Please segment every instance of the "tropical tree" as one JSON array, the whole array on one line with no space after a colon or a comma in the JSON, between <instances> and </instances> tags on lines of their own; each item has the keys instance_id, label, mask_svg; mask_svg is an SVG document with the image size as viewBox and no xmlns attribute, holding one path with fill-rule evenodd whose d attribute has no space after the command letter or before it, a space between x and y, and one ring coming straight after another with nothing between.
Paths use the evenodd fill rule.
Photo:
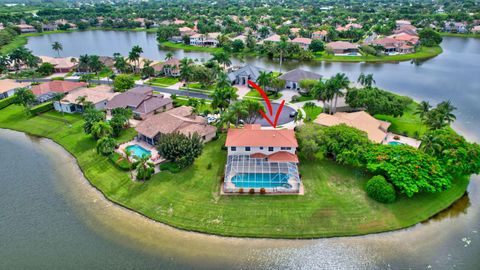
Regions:
<instances>
[{"instance_id":1,"label":"tropical tree","mask_svg":"<svg viewBox=\"0 0 480 270\"><path fill-rule=\"evenodd\" d=\"M364 73L361 73L358 78L357 81L359 83L363 86L367 88L370 88L376 83L373 77L373 74L369 74L365 75Z\"/></svg>"},{"instance_id":2,"label":"tropical tree","mask_svg":"<svg viewBox=\"0 0 480 270\"><path fill-rule=\"evenodd\" d=\"M220 51L213 54L213 58L212 59L216 61L224 67L225 69L232 64L231 60L230 59L230 55L224 51Z\"/></svg>"},{"instance_id":3,"label":"tropical tree","mask_svg":"<svg viewBox=\"0 0 480 270\"><path fill-rule=\"evenodd\" d=\"M28 60L33 58L31 57L35 57L30 50L29 50L24 47L19 47L11 52L9 56L11 62L13 63L15 71L17 71L22 67L20 66L25 65Z\"/></svg>"},{"instance_id":4,"label":"tropical tree","mask_svg":"<svg viewBox=\"0 0 480 270\"><path fill-rule=\"evenodd\" d=\"M246 122L244 123L252 124L256 122L262 116L260 112L260 111L264 111L264 107L259 101L250 99L244 99L239 102L240 106L243 106L246 112L246 115L242 119Z\"/></svg>"},{"instance_id":5,"label":"tropical tree","mask_svg":"<svg viewBox=\"0 0 480 270\"><path fill-rule=\"evenodd\" d=\"M272 78L269 85L272 90L273 88L275 92L278 93L280 90L285 89L286 83L286 81L278 78Z\"/></svg>"},{"instance_id":6,"label":"tropical tree","mask_svg":"<svg viewBox=\"0 0 480 270\"><path fill-rule=\"evenodd\" d=\"M136 45L131 50L128 55L128 60L134 63L134 73L138 72L136 71L138 70L140 57L143 52L143 50L140 46Z\"/></svg>"},{"instance_id":7,"label":"tropical tree","mask_svg":"<svg viewBox=\"0 0 480 270\"><path fill-rule=\"evenodd\" d=\"M100 122L105 120L105 115L103 112L92 107L86 107L83 114L84 123L83 127L86 134L90 134L92 132L92 128L95 123Z\"/></svg>"},{"instance_id":8,"label":"tropical tree","mask_svg":"<svg viewBox=\"0 0 480 270\"><path fill-rule=\"evenodd\" d=\"M105 137L109 137L113 134L113 130L109 123L104 121L99 121L95 123L94 123L92 127L91 132L92 136L96 139L99 139Z\"/></svg>"},{"instance_id":9,"label":"tropical tree","mask_svg":"<svg viewBox=\"0 0 480 270\"><path fill-rule=\"evenodd\" d=\"M89 72L90 70L89 61L90 63L90 56L87 54L83 55L80 55L78 62L77 70L84 72Z\"/></svg>"},{"instance_id":10,"label":"tropical tree","mask_svg":"<svg viewBox=\"0 0 480 270\"><path fill-rule=\"evenodd\" d=\"M64 50L63 49L63 45L60 42L56 41L52 44L52 50L54 50L57 54L58 57L60 57L60 51Z\"/></svg>"},{"instance_id":11,"label":"tropical tree","mask_svg":"<svg viewBox=\"0 0 480 270\"><path fill-rule=\"evenodd\" d=\"M125 73L128 72L129 68L129 66L127 62L124 57L119 54L120 53L115 53L114 56L114 66L117 71L121 73Z\"/></svg>"},{"instance_id":12,"label":"tropical tree","mask_svg":"<svg viewBox=\"0 0 480 270\"><path fill-rule=\"evenodd\" d=\"M280 72L282 72L282 68L283 58L286 53L286 52L288 48L287 37L283 36L282 36L279 42L277 42L276 47L277 52L278 50L280 65Z\"/></svg>"},{"instance_id":13,"label":"tropical tree","mask_svg":"<svg viewBox=\"0 0 480 270\"><path fill-rule=\"evenodd\" d=\"M115 92L124 92L133 87L134 87L135 83L135 82L132 76L125 74L121 74L117 76L116 76L113 82Z\"/></svg>"},{"instance_id":14,"label":"tropical tree","mask_svg":"<svg viewBox=\"0 0 480 270\"><path fill-rule=\"evenodd\" d=\"M106 156L110 155L115 151L116 143L115 139L107 136L99 139L96 144L96 152L100 154Z\"/></svg>"},{"instance_id":15,"label":"tropical tree","mask_svg":"<svg viewBox=\"0 0 480 270\"><path fill-rule=\"evenodd\" d=\"M103 63L100 60L99 56L95 55L91 55L89 58L88 63L89 70L92 72L94 72L97 77L98 80L100 80L99 76L99 72L105 67Z\"/></svg>"},{"instance_id":16,"label":"tropical tree","mask_svg":"<svg viewBox=\"0 0 480 270\"><path fill-rule=\"evenodd\" d=\"M193 69L192 66L193 62L192 60L187 58L183 58L180 62L180 77L185 83L187 91L187 93L189 89L189 85L188 84L193 75L192 73Z\"/></svg>"},{"instance_id":17,"label":"tropical tree","mask_svg":"<svg viewBox=\"0 0 480 270\"><path fill-rule=\"evenodd\" d=\"M452 113L457 108L453 106L450 101L445 101L438 104L436 108L432 109L425 114L424 123L432 130L440 129L445 127L452 123L457 117Z\"/></svg>"},{"instance_id":18,"label":"tropical tree","mask_svg":"<svg viewBox=\"0 0 480 270\"><path fill-rule=\"evenodd\" d=\"M141 180L144 182L150 178L154 171L153 166L149 160L150 160L150 155L143 155L142 157L138 157L137 160L137 167L136 165L137 177L136 175L137 180Z\"/></svg>"},{"instance_id":19,"label":"tropical tree","mask_svg":"<svg viewBox=\"0 0 480 270\"><path fill-rule=\"evenodd\" d=\"M257 82L260 87L265 90L266 90L266 87L271 83L273 76L271 72L264 71L260 71L259 75L257 79Z\"/></svg>"},{"instance_id":20,"label":"tropical tree","mask_svg":"<svg viewBox=\"0 0 480 270\"><path fill-rule=\"evenodd\" d=\"M213 109L219 109L221 114L229 107L230 103L238 98L238 96L234 88L232 87L226 87L224 88L216 88L212 94L210 96L212 99L211 105Z\"/></svg>"},{"instance_id":21,"label":"tropical tree","mask_svg":"<svg viewBox=\"0 0 480 270\"><path fill-rule=\"evenodd\" d=\"M416 109L414 113L414 114L419 115L419 116L422 121L426 119L425 118L427 114L432 107L429 102L425 101L423 101L418 104Z\"/></svg>"},{"instance_id":22,"label":"tropical tree","mask_svg":"<svg viewBox=\"0 0 480 270\"><path fill-rule=\"evenodd\" d=\"M27 114L29 113L29 109L36 101L35 95L33 93L30 89L26 88L20 88L15 91L14 98L14 104L20 105L23 106Z\"/></svg>"},{"instance_id":23,"label":"tropical tree","mask_svg":"<svg viewBox=\"0 0 480 270\"><path fill-rule=\"evenodd\" d=\"M218 75L216 86L216 88L227 88L231 87L231 83L230 79L229 79L227 74L223 72L220 72Z\"/></svg>"},{"instance_id":24,"label":"tropical tree","mask_svg":"<svg viewBox=\"0 0 480 270\"><path fill-rule=\"evenodd\" d=\"M336 111L338 97L342 97L344 96L343 89L348 89L349 87L350 82L347 76L343 73L337 73L334 77L329 80L327 84L327 85L331 86L329 88L334 97L334 104L332 113L333 115Z\"/></svg>"},{"instance_id":25,"label":"tropical tree","mask_svg":"<svg viewBox=\"0 0 480 270\"><path fill-rule=\"evenodd\" d=\"M203 145L201 138L196 132L188 136L177 132L161 136L157 148L161 156L177 164L180 168L184 168L191 165L198 156L202 153Z\"/></svg>"},{"instance_id":26,"label":"tropical tree","mask_svg":"<svg viewBox=\"0 0 480 270\"><path fill-rule=\"evenodd\" d=\"M125 147L124 152L125 156L129 165L128 169L130 174L130 178L133 179L133 163L131 159L133 153L131 152L133 151L131 151L126 148Z\"/></svg>"},{"instance_id":27,"label":"tropical tree","mask_svg":"<svg viewBox=\"0 0 480 270\"><path fill-rule=\"evenodd\" d=\"M247 108L246 107L242 102L236 102L232 104L231 104L227 112L230 116L227 118L232 119L234 119L234 123L235 127L238 127L240 122L240 120L242 120L247 117L249 113Z\"/></svg>"},{"instance_id":28,"label":"tropical tree","mask_svg":"<svg viewBox=\"0 0 480 270\"><path fill-rule=\"evenodd\" d=\"M9 56L5 55L1 54L3 55L0 55L0 74L2 74L8 71L8 67L10 66L11 61Z\"/></svg>"},{"instance_id":29,"label":"tropical tree","mask_svg":"<svg viewBox=\"0 0 480 270\"><path fill-rule=\"evenodd\" d=\"M167 52L165 57L165 61L166 59L167 61L173 58L174 56L175 55L171 52Z\"/></svg>"}]
</instances>

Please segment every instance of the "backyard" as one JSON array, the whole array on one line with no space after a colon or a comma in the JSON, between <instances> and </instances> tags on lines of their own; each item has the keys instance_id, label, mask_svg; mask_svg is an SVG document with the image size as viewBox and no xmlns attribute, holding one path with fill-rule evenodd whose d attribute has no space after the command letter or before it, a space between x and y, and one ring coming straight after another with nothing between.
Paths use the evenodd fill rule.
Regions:
<instances>
[{"instance_id":1,"label":"backyard","mask_svg":"<svg viewBox=\"0 0 480 270\"><path fill-rule=\"evenodd\" d=\"M58 143L75 156L87 179L109 199L155 220L183 229L222 235L237 236L287 238L306 238L364 234L392 230L410 226L422 221L444 209L464 194L469 178L456 179L451 189L444 192L433 194L420 194L409 199L402 197L392 204L386 205L378 203L368 198L364 191L364 184L370 176L359 170L339 165L328 160L318 161L301 161L300 170L305 189L305 196L250 196L220 196L219 191L227 153L222 148L225 138L221 135L219 140L207 144L202 154L192 166L176 174L161 172L145 183L131 182L127 172L119 170L105 157L99 155L94 151L95 142L91 136L84 134L82 128L83 120L77 115L66 115L65 119L71 124L66 126L59 112L49 112L36 117L27 117L23 109L15 104L1 110L0 117L0 128L9 128L52 139ZM130 129L118 141L127 141L135 135Z\"/></svg>"}]
</instances>

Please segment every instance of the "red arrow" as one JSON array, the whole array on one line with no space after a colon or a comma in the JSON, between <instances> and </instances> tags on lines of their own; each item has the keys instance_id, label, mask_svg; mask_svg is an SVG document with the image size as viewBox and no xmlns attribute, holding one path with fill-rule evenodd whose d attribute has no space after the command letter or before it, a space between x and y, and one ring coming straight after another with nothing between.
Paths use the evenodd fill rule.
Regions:
<instances>
[{"instance_id":1,"label":"red arrow","mask_svg":"<svg viewBox=\"0 0 480 270\"><path fill-rule=\"evenodd\" d=\"M269 99L265 92L257 85L253 82L249 80L248 79L248 84L249 84L253 87L258 91L265 101L269 110L270 115L272 116L272 107Z\"/></svg>"},{"instance_id":2,"label":"red arrow","mask_svg":"<svg viewBox=\"0 0 480 270\"><path fill-rule=\"evenodd\" d=\"M283 99L277 111L273 123L272 121L265 113L263 110L258 110L261 114L273 128L276 128L277 122L284 105L285 101ZM248 84L249 84L257 90L263 98L266 103L269 110L270 116L273 116L272 108L270 100L263 90L257 85L253 82L249 80L248 79Z\"/></svg>"}]
</instances>

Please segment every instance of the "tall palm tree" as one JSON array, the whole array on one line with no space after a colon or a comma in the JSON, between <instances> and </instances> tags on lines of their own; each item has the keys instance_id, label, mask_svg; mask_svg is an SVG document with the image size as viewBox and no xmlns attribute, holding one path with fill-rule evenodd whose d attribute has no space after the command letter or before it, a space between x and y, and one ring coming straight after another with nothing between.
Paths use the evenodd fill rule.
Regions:
<instances>
[{"instance_id":1,"label":"tall palm tree","mask_svg":"<svg viewBox=\"0 0 480 270\"><path fill-rule=\"evenodd\" d=\"M234 88L232 87L228 87L226 88L216 88L212 94L210 96L212 99L211 105L213 109L219 109L221 115L229 106L231 101L237 100L238 96Z\"/></svg>"},{"instance_id":2,"label":"tall palm tree","mask_svg":"<svg viewBox=\"0 0 480 270\"><path fill-rule=\"evenodd\" d=\"M150 167L149 163L150 155L143 155L143 156L138 158L137 162L138 162L136 169L138 175L138 171L143 171L143 177L142 181L145 182L147 173L146 173L147 171Z\"/></svg>"},{"instance_id":3,"label":"tall palm tree","mask_svg":"<svg viewBox=\"0 0 480 270\"><path fill-rule=\"evenodd\" d=\"M283 58L286 52L288 45L287 41L287 37L284 36L283 35L278 43L277 41L276 48L279 54L280 68L280 72L282 72L282 68Z\"/></svg>"},{"instance_id":4,"label":"tall palm tree","mask_svg":"<svg viewBox=\"0 0 480 270\"><path fill-rule=\"evenodd\" d=\"M104 137L108 137L112 135L113 134L113 130L109 123L104 121L100 121L92 125L92 134L95 138L99 139Z\"/></svg>"},{"instance_id":5,"label":"tall palm tree","mask_svg":"<svg viewBox=\"0 0 480 270\"><path fill-rule=\"evenodd\" d=\"M432 107L428 101L423 101L418 104L416 109L414 113L414 114L419 115L419 116L422 121L425 119L426 115Z\"/></svg>"},{"instance_id":6,"label":"tall palm tree","mask_svg":"<svg viewBox=\"0 0 480 270\"><path fill-rule=\"evenodd\" d=\"M11 62L9 56L5 55L0 55L0 74L2 74L8 71L8 67L9 67Z\"/></svg>"},{"instance_id":7,"label":"tall palm tree","mask_svg":"<svg viewBox=\"0 0 480 270\"><path fill-rule=\"evenodd\" d=\"M231 86L231 82L226 73L222 72L221 71L218 75L216 86L216 88L229 88Z\"/></svg>"},{"instance_id":8,"label":"tall palm tree","mask_svg":"<svg viewBox=\"0 0 480 270\"><path fill-rule=\"evenodd\" d=\"M16 72L24 65L28 58L32 56L33 55L32 52L24 47L19 47L11 52L9 56L10 60L13 64Z\"/></svg>"},{"instance_id":9,"label":"tall palm tree","mask_svg":"<svg viewBox=\"0 0 480 270\"><path fill-rule=\"evenodd\" d=\"M140 57L143 52L143 49L139 46L137 45L133 47L129 53L128 58L128 60L134 63L135 63L134 68L134 69L135 74L138 70L139 65L139 61Z\"/></svg>"},{"instance_id":10,"label":"tall palm tree","mask_svg":"<svg viewBox=\"0 0 480 270\"><path fill-rule=\"evenodd\" d=\"M89 68L90 56L87 54L83 55L80 55L78 62L77 70L84 72L89 72Z\"/></svg>"},{"instance_id":11,"label":"tall palm tree","mask_svg":"<svg viewBox=\"0 0 480 270\"><path fill-rule=\"evenodd\" d=\"M273 76L271 72L264 71L260 71L259 75L257 79L257 82L260 87L264 90L266 91L266 87L270 84Z\"/></svg>"},{"instance_id":12,"label":"tall palm tree","mask_svg":"<svg viewBox=\"0 0 480 270\"><path fill-rule=\"evenodd\" d=\"M313 87L311 91L311 96L317 100L320 101L322 101L323 105L324 110L325 108L325 104L328 99L329 101L329 98L327 90L327 84L323 81L320 79Z\"/></svg>"},{"instance_id":13,"label":"tall palm tree","mask_svg":"<svg viewBox=\"0 0 480 270\"><path fill-rule=\"evenodd\" d=\"M240 120L248 116L248 110L244 105L242 102L234 102L229 108L227 113L230 114L230 119L235 119L235 127L238 127Z\"/></svg>"},{"instance_id":14,"label":"tall palm tree","mask_svg":"<svg viewBox=\"0 0 480 270\"><path fill-rule=\"evenodd\" d=\"M188 84L192 76L193 69L192 68L193 61L192 60L187 58L183 58L180 62L180 78L185 81L187 93L188 93L189 87L189 85Z\"/></svg>"},{"instance_id":15,"label":"tall palm tree","mask_svg":"<svg viewBox=\"0 0 480 270\"><path fill-rule=\"evenodd\" d=\"M443 152L442 147L442 145L439 137L429 132L422 137L422 142L420 147L424 152L433 156L437 156Z\"/></svg>"},{"instance_id":16,"label":"tall palm tree","mask_svg":"<svg viewBox=\"0 0 480 270\"><path fill-rule=\"evenodd\" d=\"M100 80L99 76L99 72L104 68L104 65L100 60L99 56L95 55L91 55L89 58L88 65L90 70L96 74L97 78L97 80Z\"/></svg>"},{"instance_id":17,"label":"tall palm tree","mask_svg":"<svg viewBox=\"0 0 480 270\"><path fill-rule=\"evenodd\" d=\"M132 160L131 161L132 152L125 148L124 151L124 153L128 163L129 163L129 171L131 179L133 179L133 170L132 172L133 167Z\"/></svg>"},{"instance_id":18,"label":"tall palm tree","mask_svg":"<svg viewBox=\"0 0 480 270\"><path fill-rule=\"evenodd\" d=\"M373 74L370 74L366 75L363 73L361 73L357 80L361 85L367 88L371 88L372 87L374 83L376 83L373 77Z\"/></svg>"},{"instance_id":19,"label":"tall palm tree","mask_svg":"<svg viewBox=\"0 0 480 270\"><path fill-rule=\"evenodd\" d=\"M165 61L166 59L167 61L173 58L174 54L171 52L167 52L165 57Z\"/></svg>"},{"instance_id":20,"label":"tall palm tree","mask_svg":"<svg viewBox=\"0 0 480 270\"><path fill-rule=\"evenodd\" d=\"M52 44L52 50L54 50L57 54L58 57L60 57L60 51L63 51L63 46L60 42L56 41Z\"/></svg>"},{"instance_id":21,"label":"tall palm tree","mask_svg":"<svg viewBox=\"0 0 480 270\"><path fill-rule=\"evenodd\" d=\"M456 117L453 113L457 108L453 106L450 100L446 101L444 101L438 104L436 109L440 114L442 120L447 123L450 124L456 119Z\"/></svg>"},{"instance_id":22,"label":"tall palm tree","mask_svg":"<svg viewBox=\"0 0 480 270\"><path fill-rule=\"evenodd\" d=\"M347 76L343 73L338 73L331 79L332 83L331 90L333 91L334 97L335 102L334 100L333 112L332 114L336 113L336 109L337 105L338 97L342 97L344 96L343 89L348 89L350 84L350 82Z\"/></svg>"}]
</instances>

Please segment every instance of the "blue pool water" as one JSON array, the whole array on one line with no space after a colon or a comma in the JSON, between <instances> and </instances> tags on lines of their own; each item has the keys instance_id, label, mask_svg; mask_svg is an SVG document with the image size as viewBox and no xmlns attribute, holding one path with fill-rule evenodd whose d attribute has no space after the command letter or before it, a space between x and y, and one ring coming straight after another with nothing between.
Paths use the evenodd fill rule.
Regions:
<instances>
[{"instance_id":1,"label":"blue pool water","mask_svg":"<svg viewBox=\"0 0 480 270\"><path fill-rule=\"evenodd\" d=\"M393 145L403 145L403 143L395 141L391 141L389 142L388 143L388 144Z\"/></svg>"},{"instance_id":2,"label":"blue pool water","mask_svg":"<svg viewBox=\"0 0 480 270\"><path fill-rule=\"evenodd\" d=\"M237 187L242 188L268 188L281 187L281 186L289 188L288 179L289 178L288 174L280 173L282 174L268 173L240 173L235 175L232 179L232 183Z\"/></svg>"},{"instance_id":3,"label":"blue pool water","mask_svg":"<svg viewBox=\"0 0 480 270\"><path fill-rule=\"evenodd\" d=\"M131 145L127 147L126 146L126 150L132 152L134 157L142 157L145 155L149 156L150 154L151 156L151 151L147 150L139 145L138 145L134 144L136 145Z\"/></svg>"}]
</instances>

